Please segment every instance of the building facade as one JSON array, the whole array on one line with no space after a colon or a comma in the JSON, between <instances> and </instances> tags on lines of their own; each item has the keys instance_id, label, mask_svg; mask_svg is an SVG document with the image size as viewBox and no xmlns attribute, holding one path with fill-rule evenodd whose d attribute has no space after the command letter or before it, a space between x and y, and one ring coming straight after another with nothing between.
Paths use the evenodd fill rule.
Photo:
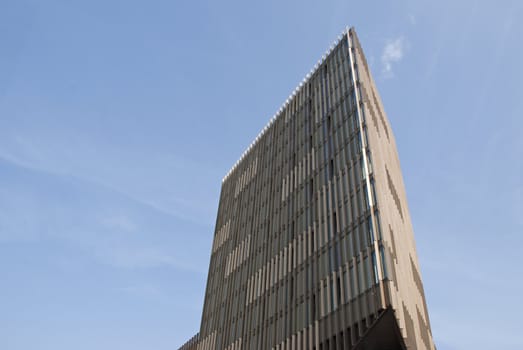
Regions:
<instances>
[{"instance_id":1,"label":"building facade","mask_svg":"<svg viewBox=\"0 0 523 350\"><path fill-rule=\"evenodd\" d=\"M432 337L406 196L393 134L354 29L348 29L292 94L223 180L199 336L188 345L197 350L220 349L303 349L326 350L351 349L435 349Z\"/></svg>"}]
</instances>

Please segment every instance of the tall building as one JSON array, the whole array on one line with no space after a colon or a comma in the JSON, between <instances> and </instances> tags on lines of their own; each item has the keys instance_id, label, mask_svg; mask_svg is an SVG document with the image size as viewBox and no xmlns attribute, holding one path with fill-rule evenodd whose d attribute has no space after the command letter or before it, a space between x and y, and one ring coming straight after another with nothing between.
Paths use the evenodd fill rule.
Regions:
<instances>
[{"instance_id":1,"label":"tall building","mask_svg":"<svg viewBox=\"0 0 523 350\"><path fill-rule=\"evenodd\" d=\"M183 349L303 349L326 350L351 349L435 349L432 337L406 196L393 134L354 29L344 31L337 42L307 76L223 179L200 331Z\"/></svg>"}]
</instances>

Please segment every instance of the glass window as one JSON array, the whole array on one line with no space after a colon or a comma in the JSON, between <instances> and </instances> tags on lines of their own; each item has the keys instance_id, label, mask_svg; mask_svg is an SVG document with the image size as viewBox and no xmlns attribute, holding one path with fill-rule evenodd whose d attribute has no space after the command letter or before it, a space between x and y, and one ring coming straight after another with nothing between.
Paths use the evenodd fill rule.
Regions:
<instances>
[{"instance_id":1,"label":"glass window","mask_svg":"<svg viewBox=\"0 0 523 350\"><path fill-rule=\"evenodd\" d=\"M336 241L334 248L336 256L335 257L336 264L335 268L336 270L341 266L342 258L340 246L340 241Z\"/></svg>"},{"instance_id":2,"label":"glass window","mask_svg":"<svg viewBox=\"0 0 523 350\"><path fill-rule=\"evenodd\" d=\"M329 278L330 282L330 307L329 312L335 310L335 306L334 302L335 296L335 290L333 280L332 278Z\"/></svg>"},{"instance_id":3,"label":"glass window","mask_svg":"<svg viewBox=\"0 0 523 350\"><path fill-rule=\"evenodd\" d=\"M386 265L385 255L384 248L382 245L380 248L380 256L381 258L383 278L385 279L389 279L388 271Z\"/></svg>"},{"instance_id":4,"label":"glass window","mask_svg":"<svg viewBox=\"0 0 523 350\"><path fill-rule=\"evenodd\" d=\"M363 212L362 194L362 192L359 188L356 195L357 206L358 210L358 216L362 214Z\"/></svg>"},{"instance_id":5,"label":"glass window","mask_svg":"<svg viewBox=\"0 0 523 350\"><path fill-rule=\"evenodd\" d=\"M365 289L366 284L365 280L364 261L360 261L358 264L358 273L359 277L358 279L359 283L359 287L360 293L364 292L366 288Z\"/></svg>"},{"instance_id":6,"label":"glass window","mask_svg":"<svg viewBox=\"0 0 523 350\"><path fill-rule=\"evenodd\" d=\"M367 152L367 159L368 171L370 175L373 171L373 169L372 162L370 152Z\"/></svg>"},{"instance_id":7,"label":"glass window","mask_svg":"<svg viewBox=\"0 0 523 350\"><path fill-rule=\"evenodd\" d=\"M379 216L379 212L377 210L375 213L376 229L377 235L377 239L380 240L382 239L381 230L380 220Z\"/></svg>"},{"instance_id":8,"label":"glass window","mask_svg":"<svg viewBox=\"0 0 523 350\"><path fill-rule=\"evenodd\" d=\"M354 246L355 250L354 251L354 256L358 255L357 254L361 249L360 243L359 226L357 226L353 232Z\"/></svg>"},{"instance_id":9,"label":"glass window","mask_svg":"<svg viewBox=\"0 0 523 350\"><path fill-rule=\"evenodd\" d=\"M334 210L332 217L333 232L334 234L335 235L338 231L337 218L336 213Z\"/></svg>"},{"instance_id":10,"label":"glass window","mask_svg":"<svg viewBox=\"0 0 523 350\"><path fill-rule=\"evenodd\" d=\"M357 201L356 195L352 195L351 198L351 209L352 217L353 221L355 221L358 215L357 210L357 205L356 201Z\"/></svg>"},{"instance_id":11,"label":"glass window","mask_svg":"<svg viewBox=\"0 0 523 350\"><path fill-rule=\"evenodd\" d=\"M376 256L375 252L372 252L372 270L374 279L374 283L377 284L378 284L379 280L378 279L378 272L377 265Z\"/></svg>"},{"instance_id":12,"label":"glass window","mask_svg":"<svg viewBox=\"0 0 523 350\"><path fill-rule=\"evenodd\" d=\"M342 192L338 198L340 201L343 200L348 193L347 182L347 177L348 175L346 171L344 169L342 174L341 181L341 188Z\"/></svg>"},{"instance_id":13,"label":"glass window","mask_svg":"<svg viewBox=\"0 0 523 350\"><path fill-rule=\"evenodd\" d=\"M350 278L351 299L355 297L358 293L357 292L356 279L355 270L353 266L351 266L349 270Z\"/></svg>"},{"instance_id":14,"label":"glass window","mask_svg":"<svg viewBox=\"0 0 523 350\"><path fill-rule=\"evenodd\" d=\"M348 236L347 234L346 244L347 248L346 248L348 253L348 257L347 261L349 261L354 255L353 242L352 244L353 236L355 234L351 233Z\"/></svg>"},{"instance_id":15,"label":"glass window","mask_svg":"<svg viewBox=\"0 0 523 350\"><path fill-rule=\"evenodd\" d=\"M328 304L328 295L327 284L325 280L323 290L323 299L324 315L325 315L329 312L328 309L329 305Z\"/></svg>"},{"instance_id":16,"label":"glass window","mask_svg":"<svg viewBox=\"0 0 523 350\"><path fill-rule=\"evenodd\" d=\"M373 178L370 183L371 185L371 194L373 201L373 205L375 206L377 205L377 201L375 188L375 184Z\"/></svg>"},{"instance_id":17,"label":"glass window","mask_svg":"<svg viewBox=\"0 0 523 350\"><path fill-rule=\"evenodd\" d=\"M349 287L348 271L346 270L343 271L342 279L342 283L344 283L344 302L348 302L350 300Z\"/></svg>"},{"instance_id":18,"label":"glass window","mask_svg":"<svg viewBox=\"0 0 523 350\"><path fill-rule=\"evenodd\" d=\"M367 255L364 259L364 265L365 281L366 285L365 286L365 290L367 290L371 288L372 284L372 273L370 267L369 261L369 257Z\"/></svg>"},{"instance_id":19,"label":"glass window","mask_svg":"<svg viewBox=\"0 0 523 350\"><path fill-rule=\"evenodd\" d=\"M367 220L367 225L368 229L369 239L371 243L374 242L374 234L373 227L372 218L370 215Z\"/></svg>"},{"instance_id":20,"label":"glass window","mask_svg":"<svg viewBox=\"0 0 523 350\"><path fill-rule=\"evenodd\" d=\"M365 185L364 183L363 190L363 196L364 206L365 210L369 210L370 209L369 196L366 183Z\"/></svg>"},{"instance_id":21,"label":"glass window","mask_svg":"<svg viewBox=\"0 0 523 350\"><path fill-rule=\"evenodd\" d=\"M352 220L350 210L350 203L347 199L344 203L345 209L346 219L346 223L345 224L347 228L350 224Z\"/></svg>"}]
</instances>

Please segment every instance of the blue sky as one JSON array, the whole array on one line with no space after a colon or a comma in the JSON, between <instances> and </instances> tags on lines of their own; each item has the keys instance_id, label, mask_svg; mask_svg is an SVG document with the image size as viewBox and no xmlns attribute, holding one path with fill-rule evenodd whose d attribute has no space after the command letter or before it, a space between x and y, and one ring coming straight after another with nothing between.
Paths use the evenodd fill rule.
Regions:
<instances>
[{"instance_id":1,"label":"blue sky","mask_svg":"<svg viewBox=\"0 0 523 350\"><path fill-rule=\"evenodd\" d=\"M56 1L4 0L0 2L0 348L7 350L30 349L174 349L198 331L221 179L281 104L346 26L356 26L396 136L406 185L435 341L439 350L472 349L523 349L521 314L523 310L520 251L523 244L523 45L523 1L306 1Z\"/></svg>"}]
</instances>

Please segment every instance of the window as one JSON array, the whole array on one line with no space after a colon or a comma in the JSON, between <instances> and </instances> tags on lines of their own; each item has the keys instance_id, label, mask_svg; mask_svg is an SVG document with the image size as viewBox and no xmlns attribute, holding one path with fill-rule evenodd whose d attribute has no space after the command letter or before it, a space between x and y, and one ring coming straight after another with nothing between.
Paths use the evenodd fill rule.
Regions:
<instances>
[{"instance_id":1,"label":"window","mask_svg":"<svg viewBox=\"0 0 523 350\"><path fill-rule=\"evenodd\" d=\"M364 258L364 262L365 280L366 284L365 288L366 290L371 288L373 280L372 277L372 270L369 264L369 258L368 256Z\"/></svg>"},{"instance_id":2,"label":"window","mask_svg":"<svg viewBox=\"0 0 523 350\"><path fill-rule=\"evenodd\" d=\"M358 265L358 270L359 280L358 278L359 284L359 289L360 293L364 292L366 289L365 277L364 266L364 261L360 261L357 265Z\"/></svg>"},{"instance_id":3,"label":"window","mask_svg":"<svg viewBox=\"0 0 523 350\"><path fill-rule=\"evenodd\" d=\"M311 243L312 253L314 253L315 249L315 241L314 230L311 230Z\"/></svg>"},{"instance_id":4,"label":"window","mask_svg":"<svg viewBox=\"0 0 523 350\"><path fill-rule=\"evenodd\" d=\"M374 234L373 229L372 218L370 215L367 220L368 233L369 237L370 243L374 242Z\"/></svg>"},{"instance_id":5,"label":"window","mask_svg":"<svg viewBox=\"0 0 523 350\"><path fill-rule=\"evenodd\" d=\"M338 231L337 222L337 218L335 210L333 213L332 219L333 217L332 222L334 236Z\"/></svg>"},{"instance_id":6,"label":"window","mask_svg":"<svg viewBox=\"0 0 523 350\"><path fill-rule=\"evenodd\" d=\"M337 293L337 305L339 306L341 303L341 284L340 277L337 277L336 283Z\"/></svg>"},{"instance_id":7,"label":"window","mask_svg":"<svg viewBox=\"0 0 523 350\"><path fill-rule=\"evenodd\" d=\"M350 205L350 201L348 200L347 199L344 203L345 207L346 217L346 227L350 225L352 221L351 210Z\"/></svg>"},{"instance_id":8,"label":"window","mask_svg":"<svg viewBox=\"0 0 523 350\"><path fill-rule=\"evenodd\" d=\"M370 183L371 187L371 197L373 200L373 205L377 205L377 201L375 188L375 184L373 178Z\"/></svg>"},{"instance_id":9,"label":"window","mask_svg":"<svg viewBox=\"0 0 523 350\"><path fill-rule=\"evenodd\" d=\"M381 229L379 216L379 212L377 211L376 210L375 215L376 229L377 235L377 239L380 240L382 239L381 233Z\"/></svg>"},{"instance_id":10,"label":"window","mask_svg":"<svg viewBox=\"0 0 523 350\"><path fill-rule=\"evenodd\" d=\"M355 270L353 266L351 266L349 270L350 280L351 298L353 298L357 295L356 280Z\"/></svg>"},{"instance_id":11,"label":"window","mask_svg":"<svg viewBox=\"0 0 523 350\"><path fill-rule=\"evenodd\" d=\"M365 210L369 210L370 209L369 196L366 183L365 185L364 183L363 188L363 196L364 206Z\"/></svg>"},{"instance_id":12,"label":"window","mask_svg":"<svg viewBox=\"0 0 523 350\"><path fill-rule=\"evenodd\" d=\"M333 279L329 278L330 282L330 303L330 307L329 312L332 312L334 309L335 311L335 292L334 283Z\"/></svg>"},{"instance_id":13,"label":"window","mask_svg":"<svg viewBox=\"0 0 523 350\"><path fill-rule=\"evenodd\" d=\"M325 316L328 312L329 314L328 307L329 307L328 302L328 295L327 284L325 280L323 287L323 302L322 300L323 308L324 312L322 316Z\"/></svg>"},{"instance_id":14,"label":"window","mask_svg":"<svg viewBox=\"0 0 523 350\"><path fill-rule=\"evenodd\" d=\"M354 257L356 254L356 250L354 246L355 242L355 231L354 231L350 233L347 240L349 253L350 258Z\"/></svg>"},{"instance_id":15,"label":"window","mask_svg":"<svg viewBox=\"0 0 523 350\"><path fill-rule=\"evenodd\" d=\"M372 268L374 279L374 283L377 284L378 284L379 280L378 277L378 273L376 257L375 252L372 252Z\"/></svg>"},{"instance_id":16,"label":"window","mask_svg":"<svg viewBox=\"0 0 523 350\"><path fill-rule=\"evenodd\" d=\"M363 180L367 179L366 178L366 173L365 169L364 158L362 157L361 156L360 161L361 175Z\"/></svg>"},{"instance_id":17,"label":"window","mask_svg":"<svg viewBox=\"0 0 523 350\"><path fill-rule=\"evenodd\" d=\"M382 264L383 279L387 279L389 278L388 273L386 266L386 264L384 248L382 245L380 248L381 266Z\"/></svg>"},{"instance_id":18,"label":"window","mask_svg":"<svg viewBox=\"0 0 523 350\"><path fill-rule=\"evenodd\" d=\"M291 276L289 287L290 291L290 299L292 303L294 300L294 280Z\"/></svg>"},{"instance_id":19,"label":"window","mask_svg":"<svg viewBox=\"0 0 523 350\"><path fill-rule=\"evenodd\" d=\"M312 296L311 308L312 320L315 320L316 318L316 300L314 292Z\"/></svg>"},{"instance_id":20,"label":"window","mask_svg":"<svg viewBox=\"0 0 523 350\"><path fill-rule=\"evenodd\" d=\"M342 279L344 283L344 302L348 302L350 299L349 290L348 286L349 286L348 272L345 270L344 269Z\"/></svg>"},{"instance_id":21,"label":"window","mask_svg":"<svg viewBox=\"0 0 523 350\"><path fill-rule=\"evenodd\" d=\"M361 189L358 189L355 198L357 202L358 213L360 216L363 212L362 194L360 190Z\"/></svg>"}]
</instances>

